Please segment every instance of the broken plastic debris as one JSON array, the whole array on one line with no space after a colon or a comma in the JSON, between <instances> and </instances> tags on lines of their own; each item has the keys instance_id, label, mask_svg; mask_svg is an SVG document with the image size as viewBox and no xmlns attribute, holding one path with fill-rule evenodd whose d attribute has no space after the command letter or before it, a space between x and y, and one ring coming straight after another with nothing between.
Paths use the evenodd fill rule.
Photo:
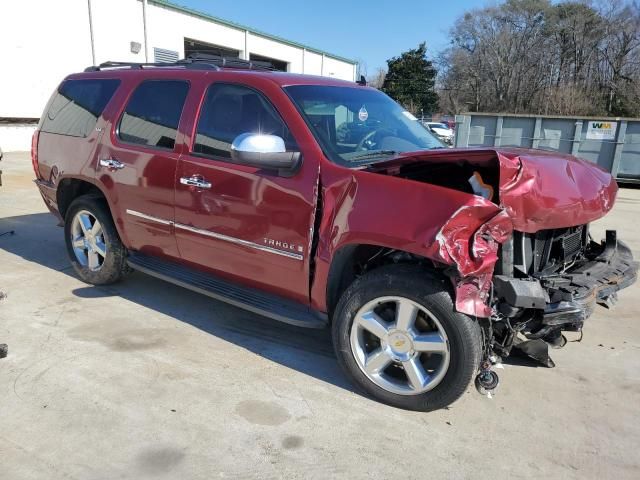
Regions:
<instances>
[{"instance_id":1,"label":"broken plastic debris","mask_svg":"<svg viewBox=\"0 0 640 480\"><path fill-rule=\"evenodd\" d=\"M475 170L473 174L468 180L469 184L470 184L475 194L484 198L488 200L492 200L494 191L492 186L484 182L480 173Z\"/></svg>"},{"instance_id":2,"label":"broken plastic debris","mask_svg":"<svg viewBox=\"0 0 640 480\"><path fill-rule=\"evenodd\" d=\"M477 390L480 394L485 395L489 398L492 398L492 394L499 385L499 377L496 372L486 369L482 369L478 374L475 379L475 386Z\"/></svg>"}]
</instances>

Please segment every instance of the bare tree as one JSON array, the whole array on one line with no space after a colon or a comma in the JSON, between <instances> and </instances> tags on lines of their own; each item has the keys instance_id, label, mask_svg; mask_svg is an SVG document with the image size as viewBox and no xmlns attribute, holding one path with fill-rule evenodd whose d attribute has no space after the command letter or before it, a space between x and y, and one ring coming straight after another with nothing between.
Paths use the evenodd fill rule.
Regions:
<instances>
[{"instance_id":1,"label":"bare tree","mask_svg":"<svg viewBox=\"0 0 640 480\"><path fill-rule=\"evenodd\" d=\"M459 18L450 31L451 45L438 59L439 72L438 87L442 106L447 113L458 113L463 110L526 113L639 115L638 83L640 79L640 9L635 1L631 3L620 0L605 0L593 5L589 0L574 0L552 3L548 0L508 0L502 4L468 12Z\"/></svg>"},{"instance_id":2,"label":"bare tree","mask_svg":"<svg viewBox=\"0 0 640 480\"><path fill-rule=\"evenodd\" d=\"M357 62L356 73L357 77L355 78L359 79L362 76L367 77L368 75L368 69L366 61L360 58Z\"/></svg>"},{"instance_id":3,"label":"bare tree","mask_svg":"<svg viewBox=\"0 0 640 480\"><path fill-rule=\"evenodd\" d=\"M379 67L374 74L367 77L367 81L368 85L378 89L381 89L384 83L384 80L386 76L387 71L383 68Z\"/></svg>"},{"instance_id":4,"label":"bare tree","mask_svg":"<svg viewBox=\"0 0 640 480\"><path fill-rule=\"evenodd\" d=\"M628 108L639 100L633 97L634 88L640 78L639 72L640 40L640 9L637 3L626 5L616 1L610 4L608 10L604 13L606 21L606 35L601 53L603 61L601 81L606 91L607 112L611 114L633 114L633 108Z\"/></svg>"}]
</instances>

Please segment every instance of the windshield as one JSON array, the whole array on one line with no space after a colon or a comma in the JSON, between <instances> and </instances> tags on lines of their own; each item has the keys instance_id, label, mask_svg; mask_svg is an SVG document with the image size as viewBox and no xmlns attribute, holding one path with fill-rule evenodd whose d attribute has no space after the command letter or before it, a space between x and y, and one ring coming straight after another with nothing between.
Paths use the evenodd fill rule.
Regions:
<instances>
[{"instance_id":1,"label":"windshield","mask_svg":"<svg viewBox=\"0 0 640 480\"><path fill-rule=\"evenodd\" d=\"M317 86L313 85L297 85L284 88L309 124L314 135L329 158L336 163L349 166L360 163L372 163L387 159L399 153L426 149L445 148L414 116L380 91L358 87Z\"/></svg>"}]
</instances>

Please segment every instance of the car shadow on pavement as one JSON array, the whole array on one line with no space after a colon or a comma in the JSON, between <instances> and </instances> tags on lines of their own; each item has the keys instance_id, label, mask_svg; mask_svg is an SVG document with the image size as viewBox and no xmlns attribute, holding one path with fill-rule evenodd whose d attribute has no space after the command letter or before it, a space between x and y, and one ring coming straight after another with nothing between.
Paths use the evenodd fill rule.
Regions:
<instances>
[{"instance_id":1,"label":"car shadow on pavement","mask_svg":"<svg viewBox=\"0 0 640 480\"><path fill-rule=\"evenodd\" d=\"M89 285L74 289L71 293L82 298L98 298L116 296L169 316L287 367L350 391L354 391L340 370L334 357L329 330L318 330L295 327L260 316L138 272L134 273L118 284L97 287ZM61 229L57 227L55 218L47 212L0 219L0 233L14 231L13 235L0 235L0 248L24 259L72 277L77 278L69 263Z\"/></svg>"},{"instance_id":2,"label":"car shadow on pavement","mask_svg":"<svg viewBox=\"0 0 640 480\"><path fill-rule=\"evenodd\" d=\"M204 332L239 346L270 360L349 391L357 393L340 370L334 355L329 329L319 330L296 327L252 313L135 271L120 283L107 286L85 286L74 289L71 293L80 298L120 297L193 326ZM62 229L56 226L57 220L47 212L0 219L0 248L32 262L77 279L68 259ZM516 355L504 360L506 364L517 366L538 367L542 365L527 357Z\"/></svg>"}]
</instances>

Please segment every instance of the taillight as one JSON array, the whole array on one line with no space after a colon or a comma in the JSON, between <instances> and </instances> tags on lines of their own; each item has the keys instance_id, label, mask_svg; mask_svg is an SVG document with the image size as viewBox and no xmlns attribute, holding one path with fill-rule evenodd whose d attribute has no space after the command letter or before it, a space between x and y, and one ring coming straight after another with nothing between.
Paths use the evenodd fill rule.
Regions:
<instances>
[{"instance_id":1,"label":"taillight","mask_svg":"<svg viewBox=\"0 0 640 480\"><path fill-rule=\"evenodd\" d=\"M32 138L31 149L31 154L32 164L36 178L39 179L40 177L39 167L38 160L38 148L39 130L36 129L33 134Z\"/></svg>"}]
</instances>

